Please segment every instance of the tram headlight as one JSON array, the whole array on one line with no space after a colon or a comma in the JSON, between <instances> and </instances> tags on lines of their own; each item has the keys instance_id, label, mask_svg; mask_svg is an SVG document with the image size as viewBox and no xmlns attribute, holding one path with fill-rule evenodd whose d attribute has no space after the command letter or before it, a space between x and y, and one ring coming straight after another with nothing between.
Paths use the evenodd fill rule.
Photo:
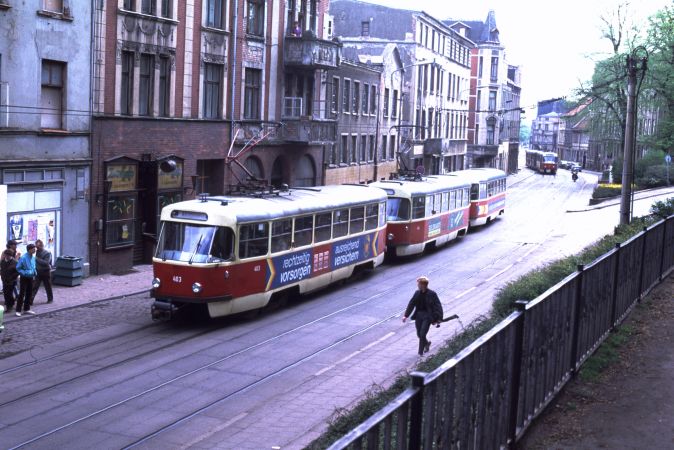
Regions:
<instances>
[{"instance_id":1,"label":"tram headlight","mask_svg":"<svg viewBox=\"0 0 674 450\"><path fill-rule=\"evenodd\" d=\"M387 238L390 241L394 239L394 234L392 233L388 233Z\"/></svg>"},{"instance_id":2,"label":"tram headlight","mask_svg":"<svg viewBox=\"0 0 674 450\"><path fill-rule=\"evenodd\" d=\"M200 283L196 282L192 285L192 292L195 294L199 294L202 290L202 286Z\"/></svg>"},{"instance_id":3,"label":"tram headlight","mask_svg":"<svg viewBox=\"0 0 674 450\"><path fill-rule=\"evenodd\" d=\"M152 281L152 286L154 289L158 289L161 285L161 281L159 278L155 277Z\"/></svg>"}]
</instances>

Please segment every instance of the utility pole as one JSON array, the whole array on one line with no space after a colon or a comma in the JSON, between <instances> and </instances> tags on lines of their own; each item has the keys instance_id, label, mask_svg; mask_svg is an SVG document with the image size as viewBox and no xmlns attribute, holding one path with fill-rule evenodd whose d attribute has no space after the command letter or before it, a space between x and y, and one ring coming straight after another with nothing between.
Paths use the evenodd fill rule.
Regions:
<instances>
[{"instance_id":1,"label":"utility pole","mask_svg":"<svg viewBox=\"0 0 674 450\"><path fill-rule=\"evenodd\" d=\"M637 47L627 58L627 71L628 79L627 106L625 128L621 197L620 220L621 225L629 224L631 220L631 200L634 166L634 160L636 137L637 88L637 73L641 70L645 74L647 61L647 56L640 59L636 57L636 52L641 48ZM637 64L641 60L641 67Z\"/></svg>"}]
</instances>

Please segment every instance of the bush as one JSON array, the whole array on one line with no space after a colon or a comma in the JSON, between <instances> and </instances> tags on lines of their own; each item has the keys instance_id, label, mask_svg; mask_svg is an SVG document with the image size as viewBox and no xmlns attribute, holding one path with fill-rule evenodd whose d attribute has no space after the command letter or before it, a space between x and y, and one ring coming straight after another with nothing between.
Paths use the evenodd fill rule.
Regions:
<instances>
[{"instance_id":1,"label":"bush","mask_svg":"<svg viewBox=\"0 0 674 450\"><path fill-rule=\"evenodd\" d=\"M665 186L668 184L667 175L667 168L663 165L658 165L656 166L650 166L645 169L642 177L636 179L636 183L639 187L646 188L652 188L656 187Z\"/></svg>"},{"instance_id":2,"label":"bush","mask_svg":"<svg viewBox=\"0 0 674 450\"><path fill-rule=\"evenodd\" d=\"M600 199L613 197L621 195L621 185L598 185L594 190L592 196L593 199Z\"/></svg>"},{"instance_id":3,"label":"bush","mask_svg":"<svg viewBox=\"0 0 674 450\"><path fill-rule=\"evenodd\" d=\"M651 213L663 219L670 216L674 214L674 196L664 201L658 201L653 204L650 209Z\"/></svg>"}]
</instances>

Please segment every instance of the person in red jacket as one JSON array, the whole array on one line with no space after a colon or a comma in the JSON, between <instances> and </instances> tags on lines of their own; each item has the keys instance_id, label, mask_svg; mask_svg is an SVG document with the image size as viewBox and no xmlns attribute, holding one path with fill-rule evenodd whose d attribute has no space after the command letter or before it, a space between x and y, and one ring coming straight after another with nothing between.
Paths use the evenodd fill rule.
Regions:
<instances>
[{"instance_id":1,"label":"person in red jacket","mask_svg":"<svg viewBox=\"0 0 674 450\"><path fill-rule=\"evenodd\" d=\"M419 341L418 355L421 356L430 350L431 342L427 340L427 334L431 325L437 325L443 320L443 311L441 303L436 293L432 290L428 289L429 280L426 276L422 276L417 279L418 290L416 290L405 311L402 321L406 322L407 318L411 315L411 319L415 321L416 330Z\"/></svg>"}]
</instances>

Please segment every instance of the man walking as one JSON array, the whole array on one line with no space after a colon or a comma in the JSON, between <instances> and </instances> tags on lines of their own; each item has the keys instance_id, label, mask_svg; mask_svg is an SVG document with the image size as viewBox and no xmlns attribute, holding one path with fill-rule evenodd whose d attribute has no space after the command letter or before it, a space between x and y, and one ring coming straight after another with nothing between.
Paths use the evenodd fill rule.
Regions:
<instances>
[{"instance_id":1,"label":"man walking","mask_svg":"<svg viewBox=\"0 0 674 450\"><path fill-rule=\"evenodd\" d=\"M19 260L16 268L20 276L20 290L17 302L16 316L21 316L22 307L25 314L36 314L30 310L33 296L32 293L34 280L37 274L36 269L35 255L36 249L34 244L28 244L27 251Z\"/></svg>"},{"instance_id":2,"label":"man walking","mask_svg":"<svg viewBox=\"0 0 674 450\"><path fill-rule=\"evenodd\" d=\"M35 256L37 275L34 283L31 304L36 296L40 287L41 283L44 283L45 290L47 295L47 303L53 303L53 296L51 278L51 274L52 256L50 252L44 248L44 243L40 240L35 241L36 252Z\"/></svg>"},{"instance_id":3,"label":"man walking","mask_svg":"<svg viewBox=\"0 0 674 450\"><path fill-rule=\"evenodd\" d=\"M431 325L435 325L442 321L443 315L442 305L436 293L428 288L429 281L427 277L422 276L417 279L418 290L414 294L405 311L402 321L406 322L407 318L412 314L411 318L415 323L419 344L418 354L421 356L430 350L431 341L427 341L427 334Z\"/></svg>"},{"instance_id":4,"label":"man walking","mask_svg":"<svg viewBox=\"0 0 674 450\"><path fill-rule=\"evenodd\" d=\"M3 295L5 304L6 312L9 312L14 306L16 300L16 296L14 292L18 277L18 273L16 269L17 262L14 256L15 252L8 247L6 250L4 250L0 259L0 274L3 286Z\"/></svg>"}]
</instances>

